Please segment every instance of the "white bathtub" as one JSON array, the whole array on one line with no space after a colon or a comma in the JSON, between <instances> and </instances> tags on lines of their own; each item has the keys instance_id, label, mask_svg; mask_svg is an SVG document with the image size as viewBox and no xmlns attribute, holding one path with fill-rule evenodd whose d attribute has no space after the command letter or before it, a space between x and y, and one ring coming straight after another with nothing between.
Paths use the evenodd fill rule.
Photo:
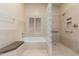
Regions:
<instances>
[{"instance_id":1,"label":"white bathtub","mask_svg":"<svg viewBox=\"0 0 79 59\"><path fill-rule=\"evenodd\" d=\"M47 42L47 41L46 37L25 37L23 38L24 42Z\"/></svg>"}]
</instances>

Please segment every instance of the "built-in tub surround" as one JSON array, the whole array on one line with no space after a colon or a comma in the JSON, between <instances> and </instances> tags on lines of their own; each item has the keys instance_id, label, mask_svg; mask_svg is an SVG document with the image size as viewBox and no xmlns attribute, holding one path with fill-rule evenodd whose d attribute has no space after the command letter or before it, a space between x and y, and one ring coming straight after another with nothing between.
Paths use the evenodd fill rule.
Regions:
<instances>
[{"instance_id":1,"label":"built-in tub surround","mask_svg":"<svg viewBox=\"0 0 79 59\"><path fill-rule=\"evenodd\" d=\"M46 38L44 37L36 37L28 36L30 37L25 37L23 38L24 42L47 42Z\"/></svg>"}]
</instances>

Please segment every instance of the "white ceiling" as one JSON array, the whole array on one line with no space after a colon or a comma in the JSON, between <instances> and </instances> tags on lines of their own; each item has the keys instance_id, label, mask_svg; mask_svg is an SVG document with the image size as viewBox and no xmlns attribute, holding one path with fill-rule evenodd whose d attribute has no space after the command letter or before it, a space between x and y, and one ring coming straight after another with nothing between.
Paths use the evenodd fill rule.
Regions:
<instances>
[{"instance_id":1,"label":"white ceiling","mask_svg":"<svg viewBox=\"0 0 79 59\"><path fill-rule=\"evenodd\" d=\"M59 7L65 3L53 3L52 2L53 6ZM35 3L38 4L43 4L41 3ZM24 3L26 5L29 3ZM45 4L49 4L47 3L42 3ZM30 2L29 4L31 4Z\"/></svg>"},{"instance_id":2,"label":"white ceiling","mask_svg":"<svg viewBox=\"0 0 79 59\"><path fill-rule=\"evenodd\" d=\"M59 7L65 3L53 3L53 6Z\"/></svg>"}]
</instances>

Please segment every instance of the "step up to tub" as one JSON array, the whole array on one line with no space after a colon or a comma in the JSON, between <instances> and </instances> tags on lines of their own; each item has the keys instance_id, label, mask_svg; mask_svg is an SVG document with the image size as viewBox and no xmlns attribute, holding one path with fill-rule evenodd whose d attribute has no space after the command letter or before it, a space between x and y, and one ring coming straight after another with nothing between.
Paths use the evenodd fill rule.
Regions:
<instances>
[{"instance_id":1,"label":"step up to tub","mask_svg":"<svg viewBox=\"0 0 79 59\"><path fill-rule=\"evenodd\" d=\"M7 52L12 51L16 49L24 43L24 41L16 41L12 43L7 46L0 49L0 54L6 53Z\"/></svg>"}]
</instances>

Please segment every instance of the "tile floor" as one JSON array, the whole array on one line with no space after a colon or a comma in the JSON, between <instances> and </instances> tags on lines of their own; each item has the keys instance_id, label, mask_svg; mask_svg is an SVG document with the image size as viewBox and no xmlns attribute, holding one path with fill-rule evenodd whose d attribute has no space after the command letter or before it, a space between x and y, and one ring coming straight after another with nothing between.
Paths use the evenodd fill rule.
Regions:
<instances>
[{"instance_id":1,"label":"tile floor","mask_svg":"<svg viewBox=\"0 0 79 59\"><path fill-rule=\"evenodd\" d=\"M73 51L69 48L60 43L55 43L57 44L53 46L53 56L78 56L78 54L77 53Z\"/></svg>"},{"instance_id":2,"label":"tile floor","mask_svg":"<svg viewBox=\"0 0 79 59\"><path fill-rule=\"evenodd\" d=\"M24 43L23 49L22 56L48 56L48 48L47 43ZM65 46L64 45L60 43L55 43L57 44L53 46L53 56L77 56L78 54Z\"/></svg>"},{"instance_id":3,"label":"tile floor","mask_svg":"<svg viewBox=\"0 0 79 59\"><path fill-rule=\"evenodd\" d=\"M22 56L48 56L47 44L45 43L25 43L24 46L24 50L25 50L22 54Z\"/></svg>"}]
</instances>

